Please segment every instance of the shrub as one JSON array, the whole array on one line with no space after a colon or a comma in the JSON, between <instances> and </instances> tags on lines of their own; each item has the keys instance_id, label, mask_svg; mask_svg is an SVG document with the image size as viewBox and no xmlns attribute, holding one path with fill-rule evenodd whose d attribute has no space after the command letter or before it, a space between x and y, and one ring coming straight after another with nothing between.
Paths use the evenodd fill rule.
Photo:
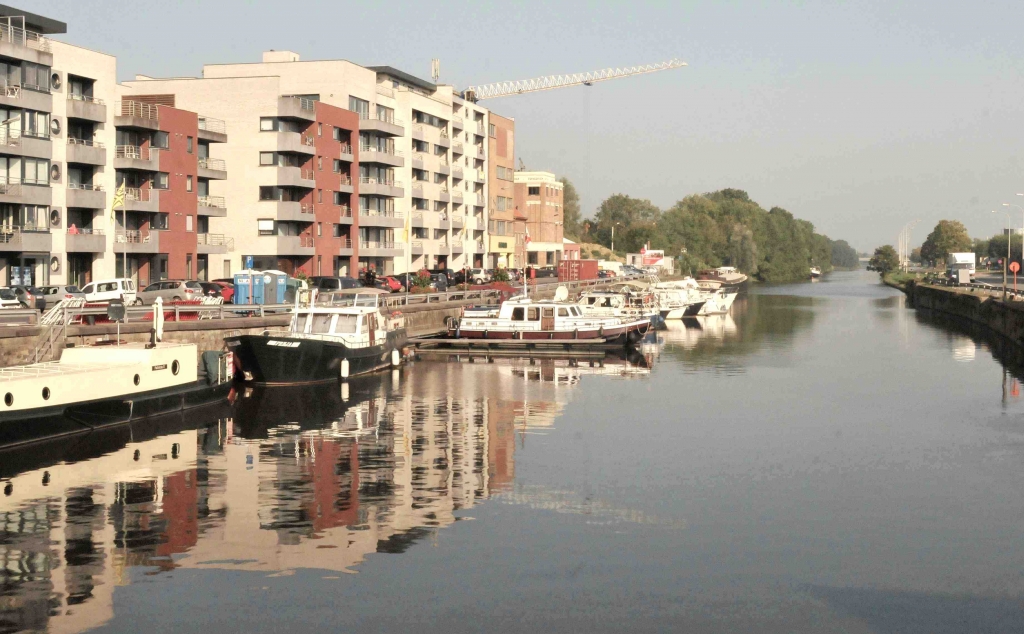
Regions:
<instances>
[{"instance_id":1,"label":"shrub","mask_svg":"<svg viewBox=\"0 0 1024 634\"><path fill-rule=\"evenodd\" d=\"M492 282L510 282L510 277L507 270L503 268L500 268L495 271L492 278Z\"/></svg>"}]
</instances>

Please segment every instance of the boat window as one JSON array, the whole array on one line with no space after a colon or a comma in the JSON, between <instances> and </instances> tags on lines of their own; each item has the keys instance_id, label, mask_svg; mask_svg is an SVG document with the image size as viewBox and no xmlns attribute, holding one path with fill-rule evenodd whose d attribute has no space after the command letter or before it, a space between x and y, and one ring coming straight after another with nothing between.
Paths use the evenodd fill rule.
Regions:
<instances>
[{"instance_id":1,"label":"boat window","mask_svg":"<svg viewBox=\"0 0 1024 634\"><path fill-rule=\"evenodd\" d=\"M543 316L548 318L553 317L554 317L554 308L549 308L545 307L543 310Z\"/></svg>"},{"instance_id":2,"label":"boat window","mask_svg":"<svg viewBox=\"0 0 1024 634\"><path fill-rule=\"evenodd\" d=\"M376 307L377 303L377 295L373 294L357 294L356 296L355 305L362 307Z\"/></svg>"},{"instance_id":3,"label":"boat window","mask_svg":"<svg viewBox=\"0 0 1024 634\"><path fill-rule=\"evenodd\" d=\"M337 316L337 321L335 325L334 332L340 334L353 334L357 331L358 316L341 314Z\"/></svg>"},{"instance_id":4,"label":"boat window","mask_svg":"<svg viewBox=\"0 0 1024 634\"><path fill-rule=\"evenodd\" d=\"M327 314L317 314L313 316L311 332L318 334L325 334L330 332L330 325L333 315Z\"/></svg>"},{"instance_id":5,"label":"boat window","mask_svg":"<svg viewBox=\"0 0 1024 634\"><path fill-rule=\"evenodd\" d=\"M307 319L308 315L304 313L302 314L296 314L296 324L293 332L305 332Z\"/></svg>"},{"instance_id":6,"label":"boat window","mask_svg":"<svg viewBox=\"0 0 1024 634\"><path fill-rule=\"evenodd\" d=\"M523 321L525 317L525 308L521 307L517 307L513 309L512 320L517 321Z\"/></svg>"},{"instance_id":7,"label":"boat window","mask_svg":"<svg viewBox=\"0 0 1024 634\"><path fill-rule=\"evenodd\" d=\"M569 316L569 310L563 307L558 309L558 316L561 317L565 317Z\"/></svg>"},{"instance_id":8,"label":"boat window","mask_svg":"<svg viewBox=\"0 0 1024 634\"><path fill-rule=\"evenodd\" d=\"M361 332L367 332L368 330L367 315L362 315L359 320L360 324L360 328Z\"/></svg>"},{"instance_id":9,"label":"boat window","mask_svg":"<svg viewBox=\"0 0 1024 634\"><path fill-rule=\"evenodd\" d=\"M572 312L574 316L579 316L581 315L581 311L577 308L575 307L571 307L571 312Z\"/></svg>"},{"instance_id":10,"label":"boat window","mask_svg":"<svg viewBox=\"0 0 1024 634\"><path fill-rule=\"evenodd\" d=\"M532 321L536 321L540 319L540 312L539 308L535 307L530 307L528 314L528 320Z\"/></svg>"}]
</instances>

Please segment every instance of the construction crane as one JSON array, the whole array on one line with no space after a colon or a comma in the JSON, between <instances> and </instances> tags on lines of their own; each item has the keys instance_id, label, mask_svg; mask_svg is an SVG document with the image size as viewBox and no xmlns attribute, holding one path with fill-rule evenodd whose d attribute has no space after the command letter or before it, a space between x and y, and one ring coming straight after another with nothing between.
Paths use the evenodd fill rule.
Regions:
<instances>
[{"instance_id":1,"label":"construction crane","mask_svg":"<svg viewBox=\"0 0 1024 634\"><path fill-rule=\"evenodd\" d=\"M672 69L687 66L686 62L677 59L673 59L666 62L622 68L611 68L597 71L564 75L554 75L525 80L499 82L485 85L468 87L463 93L463 98L473 102L482 100L580 85L590 86L598 82Z\"/></svg>"}]
</instances>

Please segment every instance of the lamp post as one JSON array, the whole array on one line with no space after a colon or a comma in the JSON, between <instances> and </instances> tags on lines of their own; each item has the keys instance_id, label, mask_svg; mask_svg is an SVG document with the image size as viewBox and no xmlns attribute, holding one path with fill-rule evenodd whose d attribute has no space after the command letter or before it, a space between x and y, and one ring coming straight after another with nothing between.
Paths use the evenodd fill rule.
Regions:
<instances>
[{"instance_id":1,"label":"lamp post","mask_svg":"<svg viewBox=\"0 0 1024 634\"><path fill-rule=\"evenodd\" d=\"M612 255L614 258L614 250L615 228L617 226L623 226L617 222L612 224L611 239L611 247Z\"/></svg>"},{"instance_id":2,"label":"lamp post","mask_svg":"<svg viewBox=\"0 0 1024 634\"><path fill-rule=\"evenodd\" d=\"M1003 301L1007 301L1007 269L1010 257L1010 243L1012 228L1010 215L1008 212L1004 212L1007 217L1008 223L1008 236L1007 255L1004 261L1003 272ZM992 213L997 213L997 210L992 210Z\"/></svg>"}]
</instances>

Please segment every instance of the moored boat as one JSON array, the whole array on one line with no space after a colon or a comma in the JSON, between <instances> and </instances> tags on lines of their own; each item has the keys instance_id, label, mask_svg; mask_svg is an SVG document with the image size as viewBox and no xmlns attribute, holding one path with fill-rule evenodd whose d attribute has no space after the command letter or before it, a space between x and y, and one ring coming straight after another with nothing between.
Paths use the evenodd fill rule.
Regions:
<instances>
[{"instance_id":1,"label":"moored boat","mask_svg":"<svg viewBox=\"0 0 1024 634\"><path fill-rule=\"evenodd\" d=\"M812 279L815 278L819 278L821 275L821 270L820 268L816 266L812 266L811 268L810 266L810 276Z\"/></svg>"},{"instance_id":2,"label":"moored boat","mask_svg":"<svg viewBox=\"0 0 1024 634\"><path fill-rule=\"evenodd\" d=\"M735 267L726 266L700 271L697 276L697 280L705 280L716 281L728 286L738 286L747 281L748 276L738 271Z\"/></svg>"},{"instance_id":3,"label":"moored boat","mask_svg":"<svg viewBox=\"0 0 1024 634\"><path fill-rule=\"evenodd\" d=\"M389 311L384 300L389 293L378 289L358 288L320 294L315 290L300 293L289 328L285 331L230 337L225 340L228 348L234 352L239 377L242 381L272 385L297 384L335 381L401 364L407 339L403 315Z\"/></svg>"},{"instance_id":4,"label":"moored boat","mask_svg":"<svg viewBox=\"0 0 1024 634\"><path fill-rule=\"evenodd\" d=\"M577 303L584 315L596 317L612 317L631 320L640 319L654 319L661 320L654 293L650 291L640 291L627 287L614 291L586 291L582 293Z\"/></svg>"}]
</instances>

